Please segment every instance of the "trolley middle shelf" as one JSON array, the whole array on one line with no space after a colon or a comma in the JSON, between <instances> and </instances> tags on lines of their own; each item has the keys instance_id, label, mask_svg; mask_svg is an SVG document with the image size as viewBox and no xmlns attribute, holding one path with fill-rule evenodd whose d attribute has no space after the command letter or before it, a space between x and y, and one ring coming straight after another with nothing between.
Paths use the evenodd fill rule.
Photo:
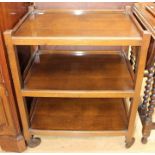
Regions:
<instances>
[{"instance_id":1,"label":"trolley middle shelf","mask_svg":"<svg viewBox=\"0 0 155 155\"><path fill-rule=\"evenodd\" d=\"M104 97L117 98L132 97L134 93L134 87L133 72L130 64L124 53L120 51L112 52L105 52L98 54L86 52L88 54L79 55L75 55L79 52L75 51L74 50L73 54L65 54L65 52L60 54L52 54L40 52L41 53L36 55L28 71L24 81L24 85L22 89L22 95L32 97L83 97L96 98L94 97L100 98ZM85 53L85 51L81 51L81 53Z\"/></svg>"}]
</instances>

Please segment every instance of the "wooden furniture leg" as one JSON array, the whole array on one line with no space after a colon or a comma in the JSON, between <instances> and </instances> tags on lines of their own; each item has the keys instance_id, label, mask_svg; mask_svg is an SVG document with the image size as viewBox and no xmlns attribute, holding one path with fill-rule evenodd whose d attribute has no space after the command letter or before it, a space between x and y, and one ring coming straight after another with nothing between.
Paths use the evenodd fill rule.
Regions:
<instances>
[{"instance_id":1,"label":"wooden furniture leg","mask_svg":"<svg viewBox=\"0 0 155 155\"><path fill-rule=\"evenodd\" d=\"M133 134L134 129L133 126L134 123L136 118L136 112L138 108L138 104L140 101L140 97L138 97L140 93L142 84L143 76L143 72L145 68L145 64L147 53L148 47L150 40L150 35L147 35L147 32L142 35L144 35L143 38L143 43L141 47L140 46L138 53L137 58L136 62L137 61L135 69L136 69L135 72L135 94L132 100L131 99L131 104L129 113L129 117L128 132L126 138L126 146L125 144L126 148L127 148L131 147L135 140L132 136Z\"/></svg>"},{"instance_id":2,"label":"wooden furniture leg","mask_svg":"<svg viewBox=\"0 0 155 155\"><path fill-rule=\"evenodd\" d=\"M41 141L40 138L34 138L31 134L30 136L29 129L29 122L27 109L26 104L24 98L23 98L21 93L22 83L22 77L20 71L19 63L18 59L17 52L12 42L12 40L11 35L12 31L6 31L4 34L5 38L5 42L7 47L9 59L10 61L10 66L13 78L13 81L16 86L15 88L18 104L19 110L21 117L23 129L23 133L27 144L29 147L34 147L39 145Z\"/></svg>"},{"instance_id":3,"label":"wooden furniture leg","mask_svg":"<svg viewBox=\"0 0 155 155\"><path fill-rule=\"evenodd\" d=\"M134 58L133 47L131 47L130 56L130 62L132 66L134 63Z\"/></svg>"},{"instance_id":4,"label":"wooden furniture leg","mask_svg":"<svg viewBox=\"0 0 155 155\"><path fill-rule=\"evenodd\" d=\"M149 101L151 89L152 87L153 76L155 71L154 68L154 66L153 66L148 69L148 73L146 79L147 77L145 88L143 99L143 103L139 106L139 111L140 117L142 121L142 124L145 120L145 119L147 112L147 105Z\"/></svg>"},{"instance_id":5,"label":"wooden furniture leg","mask_svg":"<svg viewBox=\"0 0 155 155\"><path fill-rule=\"evenodd\" d=\"M131 47L130 54L130 62L133 68L134 73L136 69L136 59L137 55L136 57L137 53L136 50L137 52L137 47Z\"/></svg>"},{"instance_id":6,"label":"wooden furniture leg","mask_svg":"<svg viewBox=\"0 0 155 155\"><path fill-rule=\"evenodd\" d=\"M152 116L154 112L155 102L155 77L153 77L153 82L151 94L149 104L147 112L146 110L145 122L143 123L143 127L142 132L143 136L141 140L143 144L146 144L147 143L147 139L150 135L152 127ZM155 69L154 66L153 68Z\"/></svg>"}]
</instances>

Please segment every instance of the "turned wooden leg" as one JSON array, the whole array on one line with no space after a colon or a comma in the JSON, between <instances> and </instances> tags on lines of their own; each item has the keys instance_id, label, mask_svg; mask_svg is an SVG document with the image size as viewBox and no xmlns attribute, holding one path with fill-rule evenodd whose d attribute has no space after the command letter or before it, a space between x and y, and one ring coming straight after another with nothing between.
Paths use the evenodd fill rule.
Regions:
<instances>
[{"instance_id":1,"label":"turned wooden leg","mask_svg":"<svg viewBox=\"0 0 155 155\"><path fill-rule=\"evenodd\" d=\"M147 105L149 101L151 89L152 89L152 84L154 72L154 66L153 66L148 69L148 73L146 82L144 94L143 98L143 102L139 107L139 113L142 120L142 122L144 122L146 117L147 111Z\"/></svg>"},{"instance_id":2,"label":"turned wooden leg","mask_svg":"<svg viewBox=\"0 0 155 155\"><path fill-rule=\"evenodd\" d=\"M130 62L132 66L134 73L136 69L136 58L135 54L137 49L135 48L137 47L131 47L130 56Z\"/></svg>"},{"instance_id":3,"label":"turned wooden leg","mask_svg":"<svg viewBox=\"0 0 155 155\"><path fill-rule=\"evenodd\" d=\"M134 63L134 59L133 48L131 46L130 57L130 62L132 66Z\"/></svg>"},{"instance_id":4,"label":"turned wooden leg","mask_svg":"<svg viewBox=\"0 0 155 155\"><path fill-rule=\"evenodd\" d=\"M147 139L150 135L152 123L152 116L154 112L155 104L155 76L153 79L153 82L151 94L149 103L148 110L146 113L146 117L143 127L143 132L142 130L143 134L142 141L143 144L147 143Z\"/></svg>"}]
</instances>

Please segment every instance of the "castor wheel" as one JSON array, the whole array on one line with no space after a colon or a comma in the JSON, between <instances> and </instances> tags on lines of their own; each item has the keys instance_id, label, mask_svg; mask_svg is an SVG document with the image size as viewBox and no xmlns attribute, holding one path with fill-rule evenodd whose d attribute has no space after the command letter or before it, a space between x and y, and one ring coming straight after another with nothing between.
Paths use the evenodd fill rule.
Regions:
<instances>
[{"instance_id":1,"label":"castor wheel","mask_svg":"<svg viewBox=\"0 0 155 155\"><path fill-rule=\"evenodd\" d=\"M128 141L124 141L126 142L125 146L126 148L130 148L134 143L135 142L135 138L132 138L131 141L127 142Z\"/></svg>"},{"instance_id":2,"label":"castor wheel","mask_svg":"<svg viewBox=\"0 0 155 155\"><path fill-rule=\"evenodd\" d=\"M38 137L32 137L27 144L28 146L28 147L32 148L36 147L41 143L41 139Z\"/></svg>"},{"instance_id":3,"label":"castor wheel","mask_svg":"<svg viewBox=\"0 0 155 155\"><path fill-rule=\"evenodd\" d=\"M147 138L146 137L142 137L141 142L144 144L148 143L147 142Z\"/></svg>"}]
</instances>

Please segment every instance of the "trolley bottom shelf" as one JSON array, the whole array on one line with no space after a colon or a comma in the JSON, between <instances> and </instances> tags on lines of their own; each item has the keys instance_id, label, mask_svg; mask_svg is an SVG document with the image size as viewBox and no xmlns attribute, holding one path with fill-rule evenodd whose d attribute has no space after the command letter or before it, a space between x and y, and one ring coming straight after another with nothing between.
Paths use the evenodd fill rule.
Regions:
<instances>
[{"instance_id":1,"label":"trolley bottom shelf","mask_svg":"<svg viewBox=\"0 0 155 155\"><path fill-rule=\"evenodd\" d=\"M90 131L105 131L105 132L109 131L113 133L119 131L123 133L127 130L128 122L125 101L122 99L71 99L63 98L65 99L55 98L37 98L32 107L30 116L31 128L32 131L43 131L44 133L47 131L68 131L66 132L73 131L85 131L83 132Z\"/></svg>"}]
</instances>

